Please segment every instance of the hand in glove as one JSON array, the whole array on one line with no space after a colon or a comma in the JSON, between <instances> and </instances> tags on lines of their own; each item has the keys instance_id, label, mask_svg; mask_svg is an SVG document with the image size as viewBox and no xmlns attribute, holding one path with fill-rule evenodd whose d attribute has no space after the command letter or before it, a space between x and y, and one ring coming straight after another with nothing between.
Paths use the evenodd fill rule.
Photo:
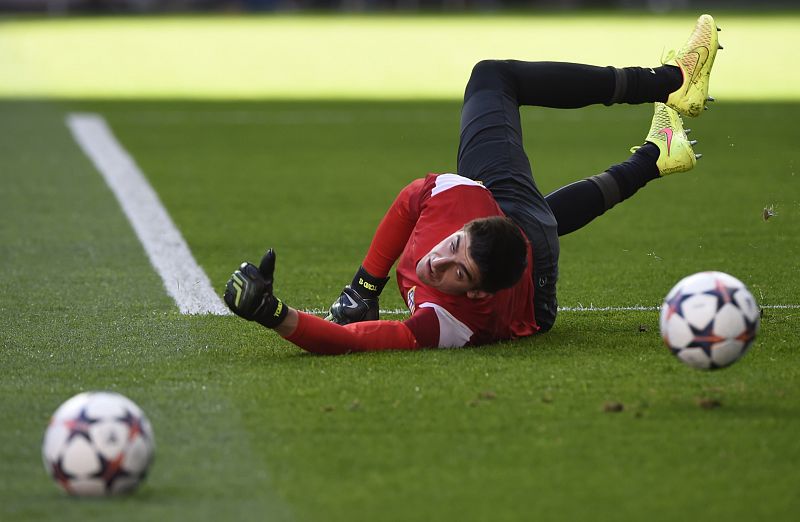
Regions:
<instances>
[{"instance_id":1,"label":"hand in glove","mask_svg":"<svg viewBox=\"0 0 800 522\"><path fill-rule=\"evenodd\" d=\"M279 299L273 295L273 278L276 256L274 250L270 249L264 255L258 268L251 263L245 262L234 272L227 283L224 298L227 305L235 314L248 320L255 321L268 328L274 328L281 324L288 312L288 307Z\"/></svg>"},{"instance_id":2,"label":"hand in glove","mask_svg":"<svg viewBox=\"0 0 800 522\"><path fill-rule=\"evenodd\" d=\"M389 278L377 278L370 275L364 268L360 267L353 280L352 284L345 286L341 294L331 306L329 314L325 319L341 325L357 322L375 320L379 320L379 296Z\"/></svg>"}]
</instances>

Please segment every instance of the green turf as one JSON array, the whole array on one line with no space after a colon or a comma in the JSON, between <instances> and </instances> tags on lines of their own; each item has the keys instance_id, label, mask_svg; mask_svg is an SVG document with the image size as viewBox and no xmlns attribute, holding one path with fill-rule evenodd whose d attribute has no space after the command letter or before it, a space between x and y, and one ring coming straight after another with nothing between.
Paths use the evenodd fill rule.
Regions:
<instances>
[{"instance_id":1,"label":"green turf","mask_svg":"<svg viewBox=\"0 0 800 522\"><path fill-rule=\"evenodd\" d=\"M753 353L729 370L705 374L681 366L659 343L656 312L563 312L553 332L541 337L481 348L325 358L309 356L264 330L232 317L179 316L112 195L65 130L64 117L70 111L100 112L140 164L218 290L241 259L256 259L269 244L279 250L277 292L299 308L325 308L358 264L381 214L403 184L427 172L454 170L458 102L262 102L80 101L90 99L183 97L199 99L296 98L457 100L471 64L485 57L560 59L619 65L656 63L659 52L684 40L696 13L670 16L301 17L0 19L0 188L0 369L0 519L5 520L640 520L794 520L798 511L799 461L798 309L767 309ZM794 122L800 115L798 93L790 56L800 33L797 13L763 16L720 13L724 49L715 68L712 91L722 102L693 126L705 157L696 171L654 183L600 220L562 241L560 300L564 306L657 305L672 283L702 268L726 270L746 281L762 305L798 304L800 193L795 172ZM155 427L158 449L152 475L137 494L110 502L67 499L49 482L40 463L39 446L48 417L64 399L85 389L114 389L127 395L144 407ZM650 117L648 107L601 107L578 111L525 111L526 145L541 189L546 192L626 158L626 148L641 141ZM387 291L381 305L391 309L403 306L395 291ZM765 206L778 212L767 223L760 218ZM623 412L604 412L607 403L623 403ZM45 96L75 101L19 101Z\"/></svg>"},{"instance_id":2,"label":"green turf","mask_svg":"<svg viewBox=\"0 0 800 522\"><path fill-rule=\"evenodd\" d=\"M101 112L143 169L218 290L241 259L254 259L270 244L278 250L277 291L288 303L303 308L325 308L353 273L387 204L406 182L427 172L453 170L460 107L455 102L219 102L0 102L0 219L0 340L0 423L0 520L578 520L794 520L799 509L800 401L798 309L767 309L754 350L731 369L706 374L682 366L661 346L655 312L563 312L554 330L544 336L482 348L328 357L309 356L264 330L233 317L185 317L177 313L105 183L71 139L62 119L73 110ZM691 124L705 156L695 171L652 183L635 198L563 241L560 298L564 306L657 305L671 285L687 273L710 268L731 272L746 282L763 305L797 304L800 204L792 126L800 116L800 104L722 104ZM85 389L113 389L142 405L153 423L159 448L150 478L135 496L111 501L79 501L63 496L45 475L38 451L48 417L68 396ZM642 140L650 118L648 107L620 107L573 111L525 110L526 143L541 189L548 191L626 158L628 147ZM392 287L381 304L389 309L402 306ZM765 223L760 215L767 204L778 214ZM624 404L622 412L604 412L610 401ZM722 407L704 410L702 399L718 400Z\"/></svg>"}]
</instances>

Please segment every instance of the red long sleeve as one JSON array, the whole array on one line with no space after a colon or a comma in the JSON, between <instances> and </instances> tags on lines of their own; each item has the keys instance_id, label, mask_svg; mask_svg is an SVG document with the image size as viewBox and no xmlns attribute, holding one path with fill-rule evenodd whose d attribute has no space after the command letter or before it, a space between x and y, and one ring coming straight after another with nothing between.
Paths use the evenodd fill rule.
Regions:
<instances>
[{"instance_id":1,"label":"red long sleeve","mask_svg":"<svg viewBox=\"0 0 800 522\"><path fill-rule=\"evenodd\" d=\"M425 179L419 179L406 186L399 194L383 218L377 229L362 265L368 273L378 278L387 277L394 263L402 253L419 217L419 198Z\"/></svg>"},{"instance_id":2,"label":"red long sleeve","mask_svg":"<svg viewBox=\"0 0 800 522\"><path fill-rule=\"evenodd\" d=\"M313 353L335 355L352 352L373 351L396 349L416 349L420 347L411 331L405 324L399 321L371 321L356 323L344 326L333 323L313 315L298 311L299 319L298 325L294 332L286 339L303 349Z\"/></svg>"}]
</instances>

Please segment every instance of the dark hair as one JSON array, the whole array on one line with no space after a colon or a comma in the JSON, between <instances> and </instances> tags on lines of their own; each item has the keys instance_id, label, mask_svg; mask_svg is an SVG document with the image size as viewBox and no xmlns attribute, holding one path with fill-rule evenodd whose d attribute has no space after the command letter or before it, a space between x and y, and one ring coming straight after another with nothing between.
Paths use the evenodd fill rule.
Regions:
<instances>
[{"instance_id":1,"label":"dark hair","mask_svg":"<svg viewBox=\"0 0 800 522\"><path fill-rule=\"evenodd\" d=\"M506 217L498 216L474 219L466 224L464 228L470 239L469 254L474 261L480 273L480 290L493 293L503 289L512 287L520 278L527 264L527 241L515 223Z\"/></svg>"}]
</instances>

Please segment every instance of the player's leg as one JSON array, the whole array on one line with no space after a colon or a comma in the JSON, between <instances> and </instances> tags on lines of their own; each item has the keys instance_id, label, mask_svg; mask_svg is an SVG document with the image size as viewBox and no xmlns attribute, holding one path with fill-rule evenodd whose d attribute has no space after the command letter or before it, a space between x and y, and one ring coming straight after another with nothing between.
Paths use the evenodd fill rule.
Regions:
<instances>
[{"instance_id":1,"label":"player's leg","mask_svg":"<svg viewBox=\"0 0 800 522\"><path fill-rule=\"evenodd\" d=\"M546 201L533 181L530 165L522 145L522 134L518 106L537 105L560 108L574 108L592 104L663 102L686 114L697 115L697 102L705 104L710 72L718 46L715 23L710 16L702 15L686 45L663 66L654 68L628 67L623 69L554 62L484 61L475 67L465 92L458 156L458 170L460 174L483 182L492 192L504 212L522 226L534 246L536 291L534 304L538 323L546 330L552 326L556 313L555 287L558 271L558 234L579 228L660 174L663 145L649 139L629 160L590 180L576 184L572 189L559 191ZM573 216L570 209L579 207L589 209L587 214ZM564 222L563 231L548 201L552 204Z\"/></svg>"},{"instance_id":2,"label":"player's leg","mask_svg":"<svg viewBox=\"0 0 800 522\"><path fill-rule=\"evenodd\" d=\"M658 101L665 102L669 96L681 86L682 78L681 70L677 66L667 65L652 68L636 67L614 68L564 62L530 62L514 60L490 61L477 63L467 86L466 99L474 92L501 84L502 89L520 105L538 106L554 108L579 108L594 104L610 105L617 103L638 104Z\"/></svg>"},{"instance_id":3,"label":"player's leg","mask_svg":"<svg viewBox=\"0 0 800 522\"><path fill-rule=\"evenodd\" d=\"M491 192L505 214L522 227L532 244L534 256L534 308L538 325L545 331L553 326L557 311L556 286L558 274L559 245L558 240L559 224L550 207L534 182L528 156L524 153L519 105L536 105L560 108L574 108L601 103L609 104L618 102L637 103L658 99L665 100L670 92L680 85L680 73L677 68L666 66L652 70L639 68L618 69L570 63L505 61L490 60L477 63L465 90L458 155L458 172L462 175L482 182Z\"/></svg>"},{"instance_id":4,"label":"player's leg","mask_svg":"<svg viewBox=\"0 0 800 522\"><path fill-rule=\"evenodd\" d=\"M492 73L501 76L506 90L522 105L532 105L559 108L574 108L601 103L608 105L619 103L637 104L648 102L663 102L681 114L694 117L698 116L712 99L708 97L709 81L717 50L721 49L717 35L719 29L711 15L704 14L698 18L694 29L689 38L680 49L669 53L660 67L599 67L574 63L505 61L502 66L492 65Z\"/></svg>"},{"instance_id":5,"label":"player's leg","mask_svg":"<svg viewBox=\"0 0 800 522\"><path fill-rule=\"evenodd\" d=\"M708 96L710 77L717 50L722 48L719 44L717 36L719 29L711 16L704 14L698 18L694 29L686 43L676 52L672 52L665 62L671 65L668 71L679 70L681 82L679 87L670 91L665 104L656 103L654 117L644 146L640 147L628 161L611 167L602 173L564 187L547 196L546 200L557 218L559 235L563 235L580 228L618 203L628 198L648 182L661 176L677 172L683 172L693 168L697 157L692 149L693 142L688 139L676 110L684 115L697 116L701 113L707 101L713 101ZM624 79L637 77L636 73L625 72ZM656 99L663 102L663 91Z\"/></svg>"},{"instance_id":6,"label":"player's leg","mask_svg":"<svg viewBox=\"0 0 800 522\"><path fill-rule=\"evenodd\" d=\"M610 167L602 173L567 185L547 195L546 200L557 219L559 236L563 236L581 228L620 202L630 197L647 183L659 177L659 171L656 164L659 154L659 148L651 143L647 143L636 151L627 161Z\"/></svg>"},{"instance_id":7,"label":"player's leg","mask_svg":"<svg viewBox=\"0 0 800 522\"><path fill-rule=\"evenodd\" d=\"M663 176L692 169L700 155L694 153L693 146L697 141L689 140L681 119L677 112L662 103L656 103L653 119L644 144L640 147L635 147L633 155L625 162L610 167L605 172L565 186L548 195L546 200L557 220L559 237L581 228L617 204L627 199L649 182Z\"/></svg>"},{"instance_id":8,"label":"player's leg","mask_svg":"<svg viewBox=\"0 0 800 522\"><path fill-rule=\"evenodd\" d=\"M475 66L467 86L462 110L460 142L458 152L458 173L483 183L491 192L504 213L521 227L532 244L534 256L534 309L537 322L544 332L554 325L557 309L556 290L559 250L556 219L533 180L530 164L522 146L522 131L514 81L506 62L484 61Z\"/></svg>"}]
</instances>

